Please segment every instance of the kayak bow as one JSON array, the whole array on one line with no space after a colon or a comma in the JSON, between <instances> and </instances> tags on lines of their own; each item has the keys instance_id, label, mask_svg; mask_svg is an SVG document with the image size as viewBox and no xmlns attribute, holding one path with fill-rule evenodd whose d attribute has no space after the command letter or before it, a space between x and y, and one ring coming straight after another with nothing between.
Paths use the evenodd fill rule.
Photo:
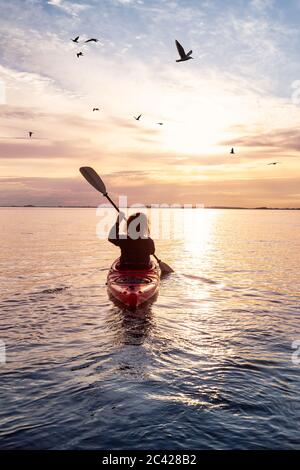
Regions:
<instances>
[{"instance_id":1,"label":"kayak bow","mask_svg":"<svg viewBox=\"0 0 300 470\"><path fill-rule=\"evenodd\" d=\"M121 303L130 308L135 308L151 299L158 291L160 283L160 278L161 272L158 263L152 261L150 269L142 270L121 270L118 268L119 262L119 257L112 265L107 277L107 286L110 294Z\"/></svg>"}]
</instances>

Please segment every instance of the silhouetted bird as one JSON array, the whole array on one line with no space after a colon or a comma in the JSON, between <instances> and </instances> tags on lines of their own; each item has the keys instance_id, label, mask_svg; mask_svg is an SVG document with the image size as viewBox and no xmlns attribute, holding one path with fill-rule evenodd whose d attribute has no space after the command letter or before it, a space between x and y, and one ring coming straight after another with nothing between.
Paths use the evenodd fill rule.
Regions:
<instances>
[{"instance_id":1,"label":"silhouetted bird","mask_svg":"<svg viewBox=\"0 0 300 470\"><path fill-rule=\"evenodd\" d=\"M92 38L87 40L86 39L85 43L94 42L98 42L99 40L95 38Z\"/></svg>"},{"instance_id":2,"label":"silhouetted bird","mask_svg":"<svg viewBox=\"0 0 300 470\"><path fill-rule=\"evenodd\" d=\"M185 53L185 51L182 45L176 40L175 41L178 52L180 56L180 59L175 61L178 62L186 61L194 58L191 57L192 51L191 49L188 53Z\"/></svg>"},{"instance_id":3,"label":"silhouetted bird","mask_svg":"<svg viewBox=\"0 0 300 470\"><path fill-rule=\"evenodd\" d=\"M34 133L30 131L29 134L30 139L31 138L33 134Z\"/></svg>"},{"instance_id":4,"label":"silhouetted bird","mask_svg":"<svg viewBox=\"0 0 300 470\"><path fill-rule=\"evenodd\" d=\"M73 41L71 42L78 43L79 38L80 36L75 37L77 38L71 39Z\"/></svg>"},{"instance_id":5,"label":"silhouetted bird","mask_svg":"<svg viewBox=\"0 0 300 470\"><path fill-rule=\"evenodd\" d=\"M161 125L162 127L163 123L162 122L158 122L157 125Z\"/></svg>"},{"instance_id":6,"label":"silhouetted bird","mask_svg":"<svg viewBox=\"0 0 300 470\"><path fill-rule=\"evenodd\" d=\"M230 153L233 154L235 154L234 148L232 148Z\"/></svg>"},{"instance_id":7,"label":"silhouetted bird","mask_svg":"<svg viewBox=\"0 0 300 470\"><path fill-rule=\"evenodd\" d=\"M139 121L142 115L141 113L138 117L135 117L134 115L134 119L138 121Z\"/></svg>"},{"instance_id":8,"label":"silhouetted bird","mask_svg":"<svg viewBox=\"0 0 300 470\"><path fill-rule=\"evenodd\" d=\"M93 108L93 112L98 111L99 111L99 108Z\"/></svg>"},{"instance_id":9,"label":"silhouetted bird","mask_svg":"<svg viewBox=\"0 0 300 470\"><path fill-rule=\"evenodd\" d=\"M267 164L269 165L276 165L281 163L279 162L273 162L271 163Z\"/></svg>"},{"instance_id":10,"label":"silhouetted bird","mask_svg":"<svg viewBox=\"0 0 300 470\"><path fill-rule=\"evenodd\" d=\"M77 53L77 58L79 58L79 57L84 55L82 54L84 53L81 52Z\"/></svg>"}]
</instances>

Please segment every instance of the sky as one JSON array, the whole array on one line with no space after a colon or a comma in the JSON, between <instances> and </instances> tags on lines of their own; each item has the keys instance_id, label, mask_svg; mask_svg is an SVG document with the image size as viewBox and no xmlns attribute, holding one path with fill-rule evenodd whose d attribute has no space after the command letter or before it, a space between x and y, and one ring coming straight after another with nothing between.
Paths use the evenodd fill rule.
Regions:
<instances>
[{"instance_id":1,"label":"sky","mask_svg":"<svg viewBox=\"0 0 300 470\"><path fill-rule=\"evenodd\" d=\"M202 204L206 206L283 207L300 207L300 0L227 0L100 0L0 0L0 205L96 205L104 201L99 194L83 180L78 171L80 166L93 166L103 178L111 196L126 195L130 203L155 204ZM193 49L193 59L179 64L175 38L188 50ZM84 44L85 39L98 38L98 43ZM70 39L80 35L79 44L74 44ZM236 155L230 155L231 147L235 148ZM82 58L75 55L80 51L84 52ZM139 122L133 118L142 114ZM29 131L35 132L30 140Z\"/></svg>"}]
</instances>

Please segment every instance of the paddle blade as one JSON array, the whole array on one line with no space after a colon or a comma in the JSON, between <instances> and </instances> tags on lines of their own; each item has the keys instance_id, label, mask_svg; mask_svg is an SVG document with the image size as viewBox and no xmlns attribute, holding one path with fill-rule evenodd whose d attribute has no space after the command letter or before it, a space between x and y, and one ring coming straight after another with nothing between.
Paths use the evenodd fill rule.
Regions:
<instances>
[{"instance_id":1,"label":"paddle blade","mask_svg":"<svg viewBox=\"0 0 300 470\"><path fill-rule=\"evenodd\" d=\"M159 264L160 264L160 267L162 274L169 274L174 272L174 270L167 264L161 261Z\"/></svg>"},{"instance_id":2,"label":"paddle blade","mask_svg":"<svg viewBox=\"0 0 300 470\"><path fill-rule=\"evenodd\" d=\"M159 265L162 273L162 275L167 274L173 273L174 271L169 265L162 261L159 261Z\"/></svg>"},{"instance_id":3,"label":"paddle blade","mask_svg":"<svg viewBox=\"0 0 300 470\"><path fill-rule=\"evenodd\" d=\"M105 185L98 174L96 172L93 168L89 167L81 167L79 171L88 182L97 190L103 194L106 195L107 193Z\"/></svg>"}]
</instances>

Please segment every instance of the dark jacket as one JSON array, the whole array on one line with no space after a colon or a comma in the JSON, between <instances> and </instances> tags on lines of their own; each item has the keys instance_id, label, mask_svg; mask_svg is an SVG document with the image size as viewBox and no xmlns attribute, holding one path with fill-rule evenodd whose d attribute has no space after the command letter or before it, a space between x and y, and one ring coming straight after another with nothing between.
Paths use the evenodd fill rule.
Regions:
<instances>
[{"instance_id":1,"label":"dark jacket","mask_svg":"<svg viewBox=\"0 0 300 470\"><path fill-rule=\"evenodd\" d=\"M132 239L127 235L119 235L119 222L117 221L110 231L108 240L116 246L120 247L121 251L120 264L120 268L129 269L143 269L149 267L150 263L150 255L155 254L155 248L154 241L150 237L146 238L142 238Z\"/></svg>"}]
</instances>

